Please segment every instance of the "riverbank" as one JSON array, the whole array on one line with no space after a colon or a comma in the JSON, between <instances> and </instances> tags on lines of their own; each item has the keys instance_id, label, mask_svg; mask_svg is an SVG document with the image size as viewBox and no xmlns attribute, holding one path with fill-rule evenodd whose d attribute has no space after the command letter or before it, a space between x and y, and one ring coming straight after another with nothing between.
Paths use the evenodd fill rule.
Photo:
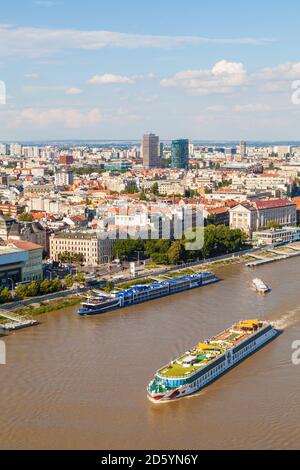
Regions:
<instances>
[{"instance_id":1,"label":"riverbank","mask_svg":"<svg viewBox=\"0 0 300 470\"><path fill-rule=\"evenodd\" d=\"M168 267L166 266L158 272L154 271L145 276L137 277L135 279L121 280L115 283L116 289L123 289L131 287L139 283L150 283L156 280L164 280L167 278L175 278L183 275L196 273L207 270L213 270L214 267L219 267L237 264L253 265L260 264L288 259L300 255L300 243L292 243L278 247L264 247L244 252L226 255L222 257L209 260L203 260L198 263L191 263L187 265ZM88 289L82 289L79 291L70 293L64 292L56 294L54 299L29 299L26 301L31 303L23 306L18 303L15 308L9 308L14 312L23 316L35 316L66 308L77 305L82 301L82 297L78 294ZM58 295L64 295L64 298L57 298Z\"/></svg>"},{"instance_id":2,"label":"riverbank","mask_svg":"<svg viewBox=\"0 0 300 470\"><path fill-rule=\"evenodd\" d=\"M50 300L43 302L32 304L22 308L15 309L14 312L15 313L22 316L27 316L31 317L60 310L77 305L83 300L80 296L71 296L73 297L62 299Z\"/></svg>"}]
</instances>

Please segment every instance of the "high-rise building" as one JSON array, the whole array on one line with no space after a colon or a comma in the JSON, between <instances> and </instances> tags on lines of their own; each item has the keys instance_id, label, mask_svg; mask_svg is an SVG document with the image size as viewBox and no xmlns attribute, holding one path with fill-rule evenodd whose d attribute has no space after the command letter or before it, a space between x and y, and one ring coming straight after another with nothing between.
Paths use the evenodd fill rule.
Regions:
<instances>
[{"instance_id":1,"label":"high-rise building","mask_svg":"<svg viewBox=\"0 0 300 470\"><path fill-rule=\"evenodd\" d=\"M74 159L72 155L60 155L59 159L59 163L62 165L73 165L74 161Z\"/></svg>"},{"instance_id":2,"label":"high-rise building","mask_svg":"<svg viewBox=\"0 0 300 470\"><path fill-rule=\"evenodd\" d=\"M0 155L6 156L8 153L8 145L4 143L0 143Z\"/></svg>"},{"instance_id":3,"label":"high-rise building","mask_svg":"<svg viewBox=\"0 0 300 470\"><path fill-rule=\"evenodd\" d=\"M55 173L55 185L58 186L69 186L73 185L73 173L72 171L64 170L63 171L59 171Z\"/></svg>"},{"instance_id":4,"label":"high-rise building","mask_svg":"<svg viewBox=\"0 0 300 470\"><path fill-rule=\"evenodd\" d=\"M22 146L20 144L16 143L10 145L10 155L13 156L21 156L22 154Z\"/></svg>"},{"instance_id":5,"label":"high-rise building","mask_svg":"<svg viewBox=\"0 0 300 470\"><path fill-rule=\"evenodd\" d=\"M160 151L159 141L159 137L151 133L143 136L142 148L143 162L144 167L149 168L158 168L161 166Z\"/></svg>"},{"instance_id":6,"label":"high-rise building","mask_svg":"<svg viewBox=\"0 0 300 470\"><path fill-rule=\"evenodd\" d=\"M240 143L240 152L241 158L245 158L246 156L247 150L247 146L246 142L242 140Z\"/></svg>"},{"instance_id":7,"label":"high-rise building","mask_svg":"<svg viewBox=\"0 0 300 470\"><path fill-rule=\"evenodd\" d=\"M162 159L164 155L164 144L162 141L160 144L160 158Z\"/></svg>"},{"instance_id":8,"label":"high-rise building","mask_svg":"<svg viewBox=\"0 0 300 470\"><path fill-rule=\"evenodd\" d=\"M176 140L172 141L171 152L171 164L172 168L177 169L187 169L189 164L189 140L187 139L178 139L180 140Z\"/></svg>"},{"instance_id":9,"label":"high-rise building","mask_svg":"<svg viewBox=\"0 0 300 470\"><path fill-rule=\"evenodd\" d=\"M23 155L26 157L34 159L39 159L40 154L40 150L39 147L35 146L32 146L28 147L23 147Z\"/></svg>"}]
</instances>

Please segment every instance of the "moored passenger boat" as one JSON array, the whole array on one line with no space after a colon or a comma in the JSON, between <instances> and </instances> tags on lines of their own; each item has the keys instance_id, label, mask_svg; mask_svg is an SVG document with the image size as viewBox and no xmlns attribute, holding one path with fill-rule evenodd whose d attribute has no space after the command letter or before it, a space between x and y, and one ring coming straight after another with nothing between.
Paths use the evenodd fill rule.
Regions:
<instances>
[{"instance_id":1,"label":"moored passenger boat","mask_svg":"<svg viewBox=\"0 0 300 470\"><path fill-rule=\"evenodd\" d=\"M113 292L109 295L105 296L95 296L82 303L82 307L77 312L80 316L100 314L105 313L109 311L152 300L162 297L174 294L199 287L216 282L219 280L212 272L204 272L202 273L188 275L160 282L159 281L148 284L142 284L136 285L129 289Z\"/></svg>"},{"instance_id":2,"label":"moored passenger boat","mask_svg":"<svg viewBox=\"0 0 300 470\"><path fill-rule=\"evenodd\" d=\"M190 395L200 390L221 375L261 347L273 338L279 333L272 324L266 321L254 320L243 320L214 337L199 344L193 349L184 354L159 370L158 370L153 379L149 384L147 389L148 397L156 402L168 401Z\"/></svg>"}]
</instances>

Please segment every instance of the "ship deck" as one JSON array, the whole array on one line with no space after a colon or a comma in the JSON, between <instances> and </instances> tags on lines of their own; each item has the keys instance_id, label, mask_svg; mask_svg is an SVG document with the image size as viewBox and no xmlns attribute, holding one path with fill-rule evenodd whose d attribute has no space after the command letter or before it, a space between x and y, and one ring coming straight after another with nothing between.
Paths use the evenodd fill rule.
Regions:
<instances>
[{"instance_id":1,"label":"ship deck","mask_svg":"<svg viewBox=\"0 0 300 470\"><path fill-rule=\"evenodd\" d=\"M192 375L206 366L214 360L221 356L225 351L234 347L253 335L257 330L258 320L248 320L235 325L203 343L198 345L192 350L187 352L158 371L158 375L164 378L186 378ZM243 329L249 327L253 322L253 329Z\"/></svg>"}]
</instances>

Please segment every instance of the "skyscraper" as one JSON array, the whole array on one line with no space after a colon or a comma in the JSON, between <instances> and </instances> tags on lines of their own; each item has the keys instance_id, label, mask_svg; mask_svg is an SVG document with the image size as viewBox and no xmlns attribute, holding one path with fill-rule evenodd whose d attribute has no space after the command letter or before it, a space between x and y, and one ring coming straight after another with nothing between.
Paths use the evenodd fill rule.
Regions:
<instances>
[{"instance_id":1,"label":"skyscraper","mask_svg":"<svg viewBox=\"0 0 300 470\"><path fill-rule=\"evenodd\" d=\"M240 143L240 152L241 158L245 158L246 156L247 150L247 146L246 142L242 140Z\"/></svg>"},{"instance_id":2,"label":"skyscraper","mask_svg":"<svg viewBox=\"0 0 300 470\"><path fill-rule=\"evenodd\" d=\"M171 154L171 164L172 168L177 169L187 169L189 164L189 140L187 139L178 139L180 140L176 140L172 141Z\"/></svg>"},{"instance_id":3,"label":"skyscraper","mask_svg":"<svg viewBox=\"0 0 300 470\"><path fill-rule=\"evenodd\" d=\"M143 163L144 167L149 168L158 168L161 166L160 151L159 141L159 137L151 133L143 136L142 147Z\"/></svg>"}]
</instances>

